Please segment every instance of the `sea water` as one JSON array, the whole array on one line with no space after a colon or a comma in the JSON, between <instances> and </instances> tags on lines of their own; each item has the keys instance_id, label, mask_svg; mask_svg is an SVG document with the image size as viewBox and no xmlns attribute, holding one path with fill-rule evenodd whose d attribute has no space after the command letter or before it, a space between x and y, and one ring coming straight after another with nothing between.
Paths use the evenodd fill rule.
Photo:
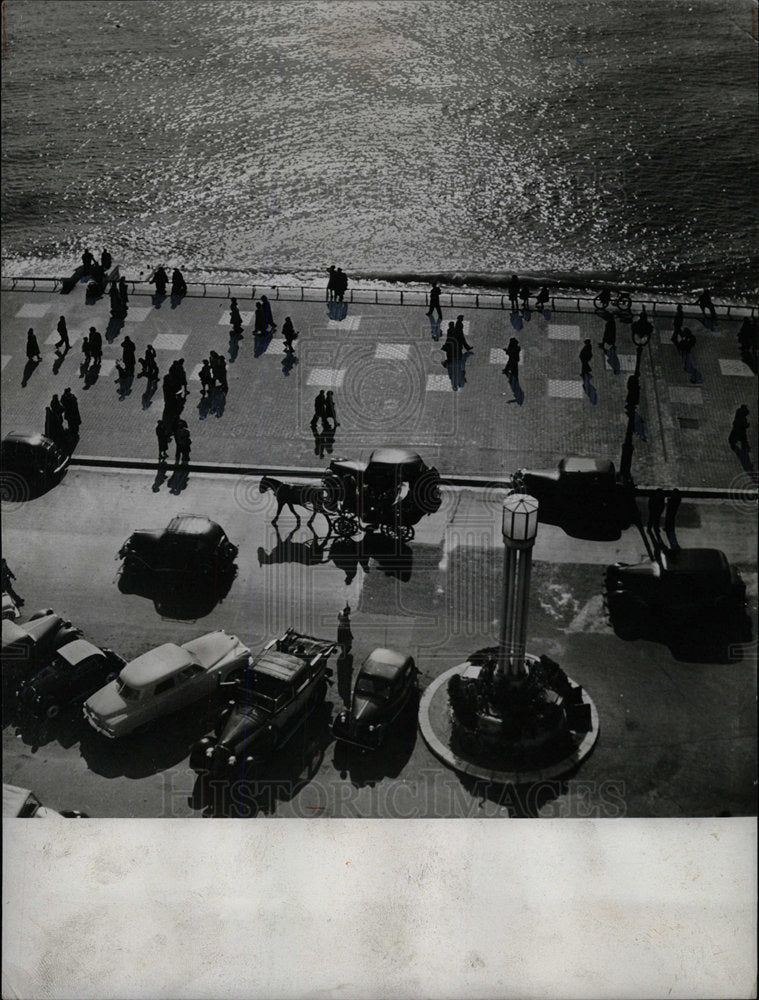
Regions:
<instances>
[{"instance_id":1,"label":"sea water","mask_svg":"<svg viewBox=\"0 0 759 1000\"><path fill-rule=\"evenodd\" d=\"M310 2L95 2L6 0L2 80L2 273L68 275L87 245L97 254L104 245L133 277L160 264L182 267L188 277L261 276L308 282L333 262L355 275L459 276L473 285L481 275L551 275L576 286L605 280L684 294L704 285L729 298L756 291L759 224L756 1L747 0L378 0Z\"/></svg>"}]
</instances>

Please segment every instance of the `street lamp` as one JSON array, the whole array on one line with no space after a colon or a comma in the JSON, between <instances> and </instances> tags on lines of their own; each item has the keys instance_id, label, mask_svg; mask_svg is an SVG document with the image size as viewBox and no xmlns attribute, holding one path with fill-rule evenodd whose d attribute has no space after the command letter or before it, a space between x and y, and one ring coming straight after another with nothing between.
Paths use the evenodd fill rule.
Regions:
<instances>
[{"instance_id":1,"label":"street lamp","mask_svg":"<svg viewBox=\"0 0 759 1000\"><path fill-rule=\"evenodd\" d=\"M622 449L620 464L620 475L623 481L629 484L632 480L631 470L634 447L632 441L635 423L635 414L639 397L639 383L642 354L650 340L652 329L646 314L645 307L643 307L640 318L631 325L632 340L636 348L636 363L634 373L628 385L628 395L626 405L628 419L624 443Z\"/></svg>"},{"instance_id":2,"label":"street lamp","mask_svg":"<svg viewBox=\"0 0 759 1000\"><path fill-rule=\"evenodd\" d=\"M505 498L503 505L502 534L504 542L504 577L503 606L496 672L509 680L518 680L527 675L525 664L526 634L532 554L538 527L538 501L530 495L514 493Z\"/></svg>"}]
</instances>

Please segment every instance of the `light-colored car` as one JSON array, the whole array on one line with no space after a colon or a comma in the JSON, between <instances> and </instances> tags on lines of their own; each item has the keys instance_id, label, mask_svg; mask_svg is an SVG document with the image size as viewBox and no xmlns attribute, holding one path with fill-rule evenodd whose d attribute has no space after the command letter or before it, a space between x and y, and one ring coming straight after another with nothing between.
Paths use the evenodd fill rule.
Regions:
<instances>
[{"instance_id":1,"label":"light-colored car","mask_svg":"<svg viewBox=\"0 0 759 1000\"><path fill-rule=\"evenodd\" d=\"M117 678L88 698L84 705L84 715L93 728L108 738L119 738L164 716L215 692L221 682L230 679L230 675L248 668L250 650L235 636L218 629L181 645L166 643L138 657L123 668Z\"/></svg>"},{"instance_id":2,"label":"light-colored car","mask_svg":"<svg viewBox=\"0 0 759 1000\"><path fill-rule=\"evenodd\" d=\"M43 805L31 790L3 783L3 818L86 818L86 814L76 810L57 811Z\"/></svg>"}]
</instances>

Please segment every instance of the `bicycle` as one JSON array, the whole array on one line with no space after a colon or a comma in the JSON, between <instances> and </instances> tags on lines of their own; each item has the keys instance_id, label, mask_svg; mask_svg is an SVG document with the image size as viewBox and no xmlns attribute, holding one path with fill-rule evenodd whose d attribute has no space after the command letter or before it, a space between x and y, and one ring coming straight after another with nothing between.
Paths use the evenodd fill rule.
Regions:
<instances>
[{"instance_id":1,"label":"bicycle","mask_svg":"<svg viewBox=\"0 0 759 1000\"><path fill-rule=\"evenodd\" d=\"M594 308L598 311L607 311L610 306L614 307L620 314L627 315L632 312L632 300L630 295L625 292L620 292L615 300L612 300L612 294L607 288L594 297Z\"/></svg>"}]
</instances>

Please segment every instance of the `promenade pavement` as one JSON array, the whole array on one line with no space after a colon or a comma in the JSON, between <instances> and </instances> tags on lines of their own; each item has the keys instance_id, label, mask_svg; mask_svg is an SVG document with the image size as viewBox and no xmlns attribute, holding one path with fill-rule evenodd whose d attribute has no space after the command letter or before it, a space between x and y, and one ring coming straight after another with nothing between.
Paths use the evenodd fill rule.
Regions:
<instances>
[{"instance_id":1,"label":"promenade pavement","mask_svg":"<svg viewBox=\"0 0 759 1000\"><path fill-rule=\"evenodd\" d=\"M377 445L409 445L445 475L503 478L522 466L553 467L564 454L610 457L618 466L626 425L624 410L627 375L634 369L635 353L628 326L617 322L621 374L612 373L599 346L605 322L592 311L535 313L516 330L508 310L443 306L442 337L435 343L421 294L406 294L401 306L398 292L356 295L368 300L348 304L345 320L332 320L316 288L302 301L276 301L270 292L277 330L263 351L254 341L251 290L236 289L245 329L236 349L230 334L228 298L190 295L179 301L153 299L149 284L134 285L125 322L119 327L111 323L108 296L90 305L81 282L67 295L49 291L5 290L1 302L3 430L43 430L44 410L52 395L70 386L78 398L83 422L76 455L156 460L155 424L164 407L161 387L149 397L144 380L136 378L125 393L116 383L116 365L125 333L136 343L138 358L149 343L155 347L162 378L172 360L183 356L191 390L183 412L192 436L192 462L238 464L260 468L321 468L331 456L319 456L309 424L318 390L334 389L339 424L331 455L366 458ZM642 358L640 407L649 441L634 439L633 475L638 485L744 489L750 481L727 442L734 412L742 402L750 406L752 459L757 453L756 375L741 361L737 335L741 319L720 317L716 331L707 330L696 307L686 307L686 323L698 337L694 357L703 381L692 384L671 341L671 318L656 311L653 336ZM455 390L441 361L445 327L457 314L464 314L466 335L474 350L466 360L465 383ZM229 395L211 410L201 399L197 370L211 349L227 356ZM87 386L81 372L81 339L92 325L104 334L104 361L96 381ZM507 360L503 349L513 335L523 347L519 375L523 398L516 399L502 368ZM593 343L593 399L584 391L578 355L586 336ZM27 328L34 328L44 359L25 379ZM73 349L61 361L54 352L58 317L65 314ZM282 324L288 314L300 335L292 364L283 350Z\"/></svg>"}]
</instances>

